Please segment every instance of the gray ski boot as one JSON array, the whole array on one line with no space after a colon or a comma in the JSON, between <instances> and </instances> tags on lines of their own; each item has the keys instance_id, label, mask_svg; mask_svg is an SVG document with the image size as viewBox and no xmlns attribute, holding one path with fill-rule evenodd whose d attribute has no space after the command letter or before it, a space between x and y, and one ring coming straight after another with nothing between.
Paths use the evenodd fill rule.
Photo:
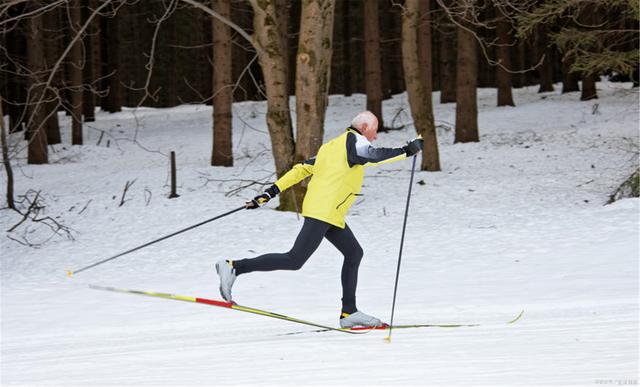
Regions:
<instances>
[{"instance_id":1,"label":"gray ski boot","mask_svg":"<svg viewBox=\"0 0 640 387\"><path fill-rule=\"evenodd\" d=\"M220 284L219 288L221 296L228 302L232 302L232 297L231 290L236 278L235 270L230 262L226 260L219 260L215 265L217 273L220 278Z\"/></svg>"},{"instance_id":2,"label":"gray ski boot","mask_svg":"<svg viewBox=\"0 0 640 387\"><path fill-rule=\"evenodd\" d=\"M376 327L386 325L379 319L359 311L351 314L342 313L340 320L340 324L341 328L352 328L357 326L366 327Z\"/></svg>"}]
</instances>

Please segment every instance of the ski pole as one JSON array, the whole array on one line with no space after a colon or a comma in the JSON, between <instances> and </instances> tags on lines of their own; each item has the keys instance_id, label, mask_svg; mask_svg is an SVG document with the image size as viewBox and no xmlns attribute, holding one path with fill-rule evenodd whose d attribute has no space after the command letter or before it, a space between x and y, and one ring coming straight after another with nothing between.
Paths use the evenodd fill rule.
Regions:
<instances>
[{"instance_id":1,"label":"ski pole","mask_svg":"<svg viewBox=\"0 0 640 387\"><path fill-rule=\"evenodd\" d=\"M391 337L393 326L394 315L399 276L404 241L409 207L410 200L415 168L417 156L414 154L413 158L410 182L406 203L403 225L397 267L394 289L392 307L390 324L389 329L389 335L384 339L388 342L391 342Z\"/></svg>"},{"instance_id":2,"label":"ski pole","mask_svg":"<svg viewBox=\"0 0 640 387\"><path fill-rule=\"evenodd\" d=\"M168 235L144 244L131 249L108 258L99 261L79 269L75 270L66 270L67 276L72 277L73 275L97 266L110 261L128 254L161 241L177 235L218 219L222 218L229 215L241 210L247 208L246 204L243 206L235 209L207 220L201 222Z\"/></svg>"}]
</instances>

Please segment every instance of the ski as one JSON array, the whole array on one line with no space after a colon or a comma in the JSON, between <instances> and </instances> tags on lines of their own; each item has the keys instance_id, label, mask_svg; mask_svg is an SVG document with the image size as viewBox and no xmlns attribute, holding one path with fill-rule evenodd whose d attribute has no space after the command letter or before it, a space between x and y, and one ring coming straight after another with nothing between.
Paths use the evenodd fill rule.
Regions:
<instances>
[{"instance_id":1,"label":"ski","mask_svg":"<svg viewBox=\"0 0 640 387\"><path fill-rule=\"evenodd\" d=\"M426 328L461 328L478 327L482 324L437 324L433 323L431 324L416 324L394 325L392 329ZM390 326L386 324L385 325L376 327L364 327L342 328L351 331L366 331L368 332L374 330L389 330ZM282 335L293 335L309 333L317 333L330 331L326 329L316 329L318 330L289 332ZM508 325L516 322L524 315L524 309L514 318L506 323Z\"/></svg>"},{"instance_id":2,"label":"ski","mask_svg":"<svg viewBox=\"0 0 640 387\"><path fill-rule=\"evenodd\" d=\"M392 329L426 328L451 328L474 327L480 326L480 324L408 324L404 325L394 325ZM365 331L368 332L376 330L382 331L390 329L390 325L384 324L386 325L375 327L364 327L342 328L342 330L353 332ZM309 333L314 333L327 332L330 330L324 329L316 329L318 330L304 331L300 331L285 333L281 335L293 335Z\"/></svg>"},{"instance_id":3,"label":"ski","mask_svg":"<svg viewBox=\"0 0 640 387\"><path fill-rule=\"evenodd\" d=\"M320 331L333 331L351 334L363 334L371 331L375 328L350 329L346 328L337 328L288 316L272 312L250 307L239 305L235 303L211 299L173 294L148 291L135 290L95 285L89 285L90 289L128 294L141 295L150 297L182 301L224 308L263 316L287 321L300 324L321 328Z\"/></svg>"}]
</instances>

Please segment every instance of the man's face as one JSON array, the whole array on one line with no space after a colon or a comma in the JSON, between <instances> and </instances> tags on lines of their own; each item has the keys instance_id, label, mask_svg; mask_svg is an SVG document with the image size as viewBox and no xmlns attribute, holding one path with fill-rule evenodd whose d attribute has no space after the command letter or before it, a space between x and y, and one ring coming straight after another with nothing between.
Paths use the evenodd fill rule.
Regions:
<instances>
[{"instance_id":1,"label":"man's face","mask_svg":"<svg viewBox=\"0 0 640 387\"><path fill-rule=\"evenodd\" d=\"M365 127L363 131L363 134L368 141L371 142L375 141L377 139L378 121L376 118L371 126L365 124Z\"/></svg>"}]
</instances>

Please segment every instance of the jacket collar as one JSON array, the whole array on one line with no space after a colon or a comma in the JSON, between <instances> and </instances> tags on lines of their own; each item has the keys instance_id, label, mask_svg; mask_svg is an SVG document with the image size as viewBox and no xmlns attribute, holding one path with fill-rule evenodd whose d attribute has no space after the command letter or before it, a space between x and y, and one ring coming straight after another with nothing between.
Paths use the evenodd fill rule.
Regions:
<instances>
[{"instance_id":1,"label":"jacket collar","mask_svg":"<svg viewBox=\"0 0 640 387\"><path fill-rule=\"evenodd\" d=\"M350 126L347 128L347 132L348 130L352 130L361 135L363 135L360 131L352 126Z\"/></svg>"}]
</instances>

